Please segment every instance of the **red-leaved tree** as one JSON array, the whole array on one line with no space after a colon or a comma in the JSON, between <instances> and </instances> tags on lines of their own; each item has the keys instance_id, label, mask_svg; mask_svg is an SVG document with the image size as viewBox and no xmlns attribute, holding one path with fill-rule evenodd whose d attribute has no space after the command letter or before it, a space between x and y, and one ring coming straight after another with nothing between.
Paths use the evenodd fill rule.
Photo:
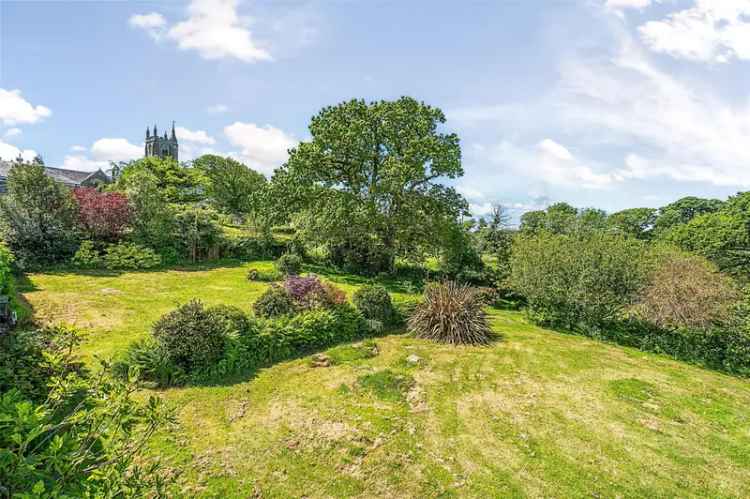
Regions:
<instances>
[{"instance_id":1,"label":"red-leaved tree","mask_svg":"<svg viewBox=\"0 0 750 499\"><path fill-rule=\"evenodd\" d=\"M79 209L79 224L90 239L111 242L119 239L131 221L132 212L126 195L116 192L100 192L93 188L76 188L74 193Z\"/></svg>"}]
</instances>

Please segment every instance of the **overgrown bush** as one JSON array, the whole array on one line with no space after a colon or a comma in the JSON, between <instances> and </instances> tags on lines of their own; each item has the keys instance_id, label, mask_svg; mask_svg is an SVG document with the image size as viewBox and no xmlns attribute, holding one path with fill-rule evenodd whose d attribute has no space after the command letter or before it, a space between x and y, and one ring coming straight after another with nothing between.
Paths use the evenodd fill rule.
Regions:
<instances>
[{"instance_id":1,"label":"overgrown bush","mask_svg":"<svg viewBox=\"0 0 750 499\"><path fill-rule=\"evenodd\" d=\"M415 310L408 319L408 329L418 337L453 344L487 344L493 335L483 309L484 303L478 290L468 286L449 281L441 284L432 284L425 289L424 300Z\"/></svg>"},{"instance_id":2,"label":"overgrown bush","mask_svg":"<svg viewBox=\"0 0 750 499\"><path fill-rule=\"evenodd\" d=\"M267 290L253 303L253 311L257 317L266 318L278 317L286 315L290 315L295 313L297 309L293 300L285 288L272 283Z\"/></svg>"},{"instance_id":3,"label":"overgrown bush","mask_svg":"<svg viewBox=\"0 0 750 499\"><path fill-rule=\"evenodd\" d=\"M253 268L248 270L246 277L248 281L267 282L273 282L278 281L282 279L282 275L277 271L264 271Z\"/></svg>"},{"instance_id":4,"label":"overgrown bush","mask_svg":"<svg viewBox=\"0 0 750 499\"><path fill-rule=\"evenodd\" d=\"M311 310L317 308L324 308L344 303L347 297L343 291L331 284L323 282L316 276L311 276L303 277L295 275L289 275L284 282L284 288L295 303L297 310Z\"/></svg>"},{"instance_id":5,"label":"overgrown bush","mask_svg":"<svg viewBox=\"0 0 750 499\"><path fill-rule=\"evenodd\" d=\"M636 309L639 316L643 319L665 329L690 328L703 329L724 323L731 317L733 307L739 298L739 293L731 278L720 273L715 265L700 256L688 254L675 249L664 248L656 251L653 265L648 277L648 283L640 293L640 297Z\"/></svg>"},{"instance_id":6,"label":"overgrown bush","mask_svg":"<svg viewBox=\"0 0 750 499\"><path fill-rule=\"evenodd\" d=\"M71 262L74 266L84 268L98 268L102 266L102 257L100 251L96 249L95 244L90 240L83 240L78 249L71 260Z\"/></svg>"},{"instance_id":7,"label":"overgrown bush","mask_svg":"<svg viewBox=\"0 0 750 499\"><path fill-rule=\"evenodd\" d=\"M19 164L12 167L8 175L6 195L0 196L0 230L3 240L13 252L21 268L29 268L63 262L68 260L76 250L78 241L77 218L77 206L73 196L68 188L47 176L42 165L30 164Z\"/></svg>"},{"instance_id":8,"label":"overgrown bush","mask_svg":"<svg viewBox=\"0 0 750 499\"><path fill-rule=\"evenodd\" d=\"M250 321L246 314L238 307L227 305L217 305L209 309L210 313L221 328L225 337L235 337L246 333L250 327Z\"/></svg>"},{"instance_id":9,"label":"overgrown bush","mask_svg":"<svg viewBox=\"0 0 750 499\"><path fill-rule=\"evenodd\" d=\"M389 293L383 286L375 285L368 285L360 288L353 294L352 300L355 306L362 314L366 319L379 321L384 325L393 323L395 318L394 315L394 308Z\"/></svg>"},{"instance_id":10,"label":"overgrown bush","mask_svg":"<svg viewBox=\"0 0 750 499\"><path fill-rule=\"evenodd\" d=\"M512 289L527 299L530 313L537 322L573 329L591 330L599 328L611 321L620 318L625 308L633 304L645 280L646 270L644 263L645 246L643 242L636 239L594 232L585 236L571 235L555 235L542 231L538 233L520 236L515 240L511 260L511 274L509 280Z\"/></svg>"},{"instance_id":11,"label":"overgrown bush","mask_svg":"<svg viewBox=\"0 0 750 499\"><path fill-rule=\"evenodd\" d=\"M126 195L119 192L99 192L96 188L82 187L72 190L78 205L78 216L79 224L85 236L95 240L113 242L122 237L131 220L132 212Z\"/></svg>"},{"instance_id":12,"label":"overgrown bush","mask_svg":"<svg viewBox=\"0 0 750 499\"><path fill-rule=\"evenodd\" d=\"M161 257L151 249L134 243L118 243L106 246L102 261L105 268L112 270L117 270L121 269L134 270L154 268L161 264Z\"/></svg>"},{"instance_id":13,"label":"overgrown bush","mask_svg":"<svg viewBox=\"0 0 750 499\"><path fill-rule=\"evenodd\" d=\"M281 274L286 276L293 275L299 275L302 269L302 259L296 254L287 253L281 256L275 263L276 268Z\"/></svg>"},{"instance_id":14,"label":"overgrown bush","mask_svg":"<svg viewBox=\"0 0 750 499\"><path fill-rule=\"evenodd\" d=\"M147 338L130 344L123 354L112 365L113 373L121 379L126 379L131 375L137 375L139 379L153 383L156 387L167 386L174 386L182 384L187 378L185 371L174 363L163 347L152 338Z\"/></svg>"},{"instance_id":15,"label":"overgrown bush","mask_svg":"<svg viewBox=\"0 0 750 499\"><path fill-rule=\"evenodd\" d=\"M226 338L223 324L215 317L211 310L206 308L199 300L193 300L162 316L153 326L153 333L154 337L170 361L188 372L205 367L219 360L224 352Z\"/></svg>"},{"instance_id":16,"label":"overgrown bush","mask_svg":"<svg viewBox=\"0 0 750 499\"><path fill-rule=\"evenodd\" d=\"M174 213L174 243L180 256L193 262L204 260L217 259L220 255L220 250L224 240L222 230L219 223L220 217L217 211L210 208L199 206L192 206L176 205L173 207Z\"/></svg>"}]
</instances>

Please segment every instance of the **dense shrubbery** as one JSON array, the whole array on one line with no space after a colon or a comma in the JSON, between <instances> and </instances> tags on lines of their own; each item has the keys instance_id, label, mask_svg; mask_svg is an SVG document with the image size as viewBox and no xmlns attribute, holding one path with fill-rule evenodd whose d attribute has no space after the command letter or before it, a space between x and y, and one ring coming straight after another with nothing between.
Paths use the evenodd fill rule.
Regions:
<instances>
[{"instance_id":1,"label":"dense shrubbery","mask_svg":"<svg viewBox=\"0 0 750 499\"><path fill-rule=\"evenodd\" d=\"M78 212L75 200L69 189L46 175L42 165L19 165L12 167L7 180L7 193L0 198L0 228L3 240L15 254L18 264L23 268L52 264L67 261L76 250L78 238L77 224Z\"/></svg>"},{"instance_id":2,"label":"dense shrubbery","mask_svg":"<svg viewBox=\"0 0 750 499\"><path fill-rule=\"evenodd\" d=\"M98 250L93 242L88 240L82 242L78 250L72 258L72 263L78 267L87 268L105 268L109 270L137 270L153 268L161 265L161 257L152 249L133 243L124 242L105 245L103 253Z\"/></svg>"},{"instance_id":3,"label":"dense shrubbery","mask_svg":"<svg viewBox=\"0 0 750 499\"><path fill-rule=\"evenodd\" d=\"M78 205L78 217L80 226L84 236L94 240L114 242L120 239L123 235L131 220L132 212L126 195L118 192L100 192L93 188L77 188L72 190Z\"/></svg>"},{"instance_id":4,"label":"dense shrubbery","mask_svg":"<svg viewBox=\"0 0 750 499\"><path fill-rule=\"evenodd\" d=\"M78 340L75 331L67 328L54 327L38 331L13 332L0 337L3 344L0 350L0 496L8 497L136 497L169 495L166 477L155 463L151 463L142 451L143 445L157 429L172 420L172 415L160 401L153 397L144 403L134 396L136 385L128 380L112 379L106 365L92 378L81 371L73 353Z\"/></svg>"},{"instance_id":5,"label":"dense shrubbery","mask_svg":"<svg viewBox=\"0 0 750 499\"><path fill-rule=\"evenodd\" d=\"M394 308L389 294L383 286L373 285L360 287L353 295L352 300L355 306L366 319L378 321L385 325L391 324L396 320Z\"/></svg>"},{"instance_id":6,"label":"dense shrubbery","mask_svg":"<svg viewBox=\"0 0 750 499\"><path fill-rule=\"evenodd\" d=\"M425 289L424 300L414 311L408 319L408 330L418 337L453 344L485 344L489 342L493 335L483 310L484 303L477 289L450 281L442 284L431 284Z\"/></svg>"},{"instance_id":7,"label":"dense shrubbery","mask_svg":"<svg viewBox=\"0 0 750 499\"><path fill-rule=\"evenodd\" d=\"M288 292L283 287L273 284L253 303L253 310L256 316L263 318L267 318L278 317L286 315L290 315L296 312L296 307L294 302Z\"/></svg>"},{"instance_id":8,"label":"dense shrubbery","mask_svg":"<svg viewBox=\"0 0 750 499\"><path fill-rule=\"evenodd\" d=\"M653 266L649 274L647 285L641 290L637 310L639 317L659 327L667 329L686 328L704 329L725 323L731 316L733 307L739 298L738 290L729 276L720 274L716 266L699 256L667 248L660 248L655 252Z\"/></svg>"},{"instance_id":9,"label":"dense shrubbery","mask_svg":"<svg viewBox=\"0 0 750 499\"><path fill-rule=\"evenodd\" d=\"M599 328L620 317L624 310L633 303L645 279L644 255L645 247L639 240L613 235L595 233L584 237L564 235L554 235L544 231L537 234L521 236L515 242L511 259L511 269L510 282L513 289L527 299L529 310L536 320L542 323L573 329L589 330Z\"/></svg>"},{"instance_id":10,"label":"dense shrubbery","mask_svg":"<svg viewBox=\"0 0 750 499\"><path fill-rule=\"evenodd\" d=\"M297 275L301 272L303 263L301 258L295 254L287 253L278 258L275 265L278 272L285 276L293 275Z\"/></svg>"},{"instance_id":11,"label":"dense shrubbery","mask_svg":"<svg viewBox=\"0 0 750 499\"><path fill-rule=\"evenodd\" d=\"M234 307L216 307L185 312L186 305L164 316L154 327L154 336L164 322L175 323L175 317L180 317L179 326L173 329L180 331L173 338L187 338L181 333L186 325L205 330L210 322L211 337L221 338L214 346L222 345L221 350L213 348L214 353L222 352L219 357L212 355L212 362L193 362L177 365L173 361L176 357L167 353L172 348L162 341L147 340L134 343L115 365L121 376L131 370L137 370L143 378L160 386L168 386L194 380L213 379L240 371L257 368L268 364L302 355L340 343L364 337L369 331L362 315L347 303L326 307L276 318L272 320L249 317ZM185 357L184 349L180 348L178 355ZM190 309L195 308L195 302L191 302Z\"/></svg>"},{"instance_id":12,"label":"dense shrubbery","mask_svg":"<svg viewBox=\"0 0 750 499\"><path fill-rule=\"evenodd\" d=\"M224 351L226 338L222 323L218 320L212 309L205 307L200 301L192 300L160 318L153 326L153 335L157 342L171 362L188 372L206 367L220 359Z\"/></svg>"},{"instance_id":13,"label":"dense shrubbery","mask_svg":"<svg viewBox=\"0 0 750 499\"><path fill-rule=\"evenodd\" d=\"M342 304L346 301L346 296L344 292L332 284L321 281L318 277L313 275L305 277L291 275L284 281L284 288L287 292L294 302L298 310L309 310L317 308L324 308Z\"/></svg>"}]
</instances>

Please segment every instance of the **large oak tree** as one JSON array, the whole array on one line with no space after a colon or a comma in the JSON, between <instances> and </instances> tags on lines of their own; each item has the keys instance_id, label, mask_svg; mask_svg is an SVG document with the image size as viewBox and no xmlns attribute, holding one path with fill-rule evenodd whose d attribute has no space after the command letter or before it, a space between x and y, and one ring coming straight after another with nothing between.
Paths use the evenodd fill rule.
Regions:
<instances>
[{"instance_id":1,"label":"large oak tree","mask_svg":"<svg viewBox=\"0 0 750 499\"><path fill-rule=\"evenodd\" d=\"M452 223L468 209L465 200L452 188L442 184L441 180L458 178L463 173L458 135L439 130L446 118L441 110L407 97L398 100L366 103L362 100L354 100L323 109L312 120L309 128L312 139L291 150L288 162L274 173L270 202L284 200L276 205L278 214L293 215L306 241L327 244L335 261L365 270L379 271L392 269L397 256L417 259L427 250L439 244L440 227Z\"/></svg>"}]
</instances>

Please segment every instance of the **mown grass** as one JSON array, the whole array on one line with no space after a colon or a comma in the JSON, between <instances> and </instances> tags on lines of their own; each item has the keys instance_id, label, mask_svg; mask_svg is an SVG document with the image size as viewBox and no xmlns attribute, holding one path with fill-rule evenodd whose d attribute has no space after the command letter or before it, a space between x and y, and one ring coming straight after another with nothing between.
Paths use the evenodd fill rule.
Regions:
<instances>
[{"instance_id":1,"label":"mown grass","mask_svg":"<svg viewBox=\"0 0 750 499\"><path fill-rule=\"evenodd\" d=\"M488 347L450 347L395 334L374 340L378 348L342 345L326 352L334 361L330 367L313 367L309 357L283 363L219 386L195 386L159 392L178 408L179 426L161 434L149 449L180 473L181 492L187 497L706 497L750 497L750 382L639 351L545 330L527 323L521 313L492 311L489 318L500 339ZM246 308L266 284L245 282L244 275L251 265L104 276L65 274L29 276L25 296L38 313L65 312L68 319L92 330L84 349L109 354L147 330L149 323L176 303L199 295L210 303L230 303ZM357 278L340 278L348 292L356 287ZM96 293L108 287L119 292Z\"/></svg>"}]
</instances>

